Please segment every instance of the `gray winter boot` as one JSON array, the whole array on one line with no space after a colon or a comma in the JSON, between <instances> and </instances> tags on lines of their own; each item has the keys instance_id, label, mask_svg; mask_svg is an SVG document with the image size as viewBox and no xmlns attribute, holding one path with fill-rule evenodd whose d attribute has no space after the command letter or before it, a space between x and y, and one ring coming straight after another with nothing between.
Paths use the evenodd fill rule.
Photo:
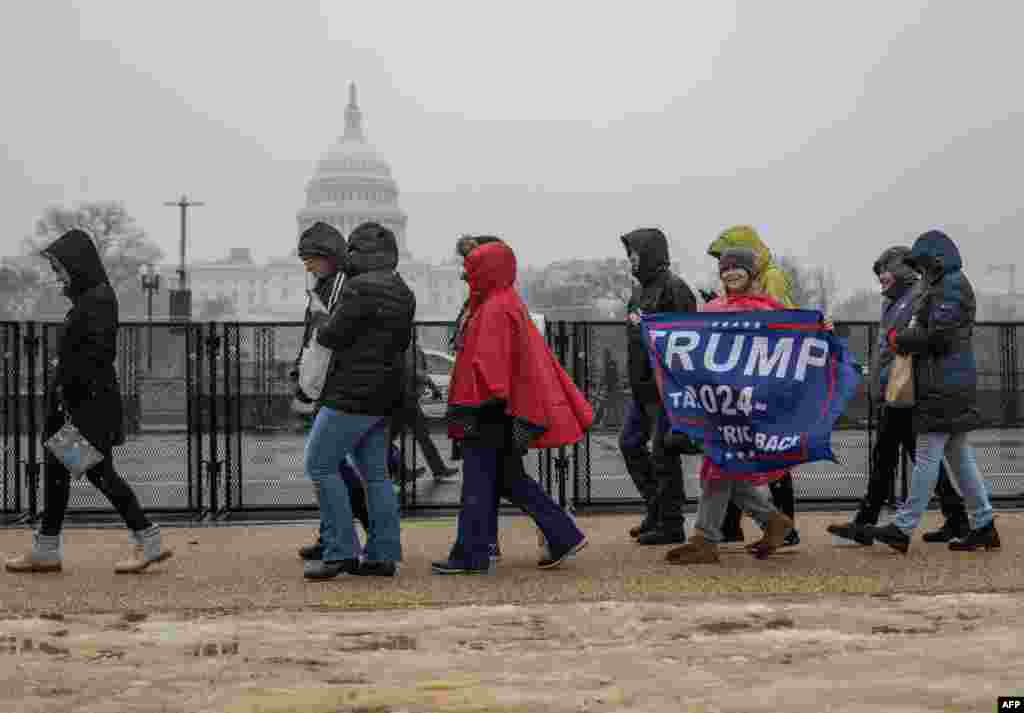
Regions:
<instances>
[{"instance_id":1,"label":"gray winter boot","mask_svg":"<svg viewBox=\"0 0 1024 713\"><path fill-rule=\"evenodd\" d=\"M62 568L62 535L47 536L33 531L32 548L30 552L19 557L7 560L5 567L7 571L21 573L52 572L59 572Z\"/></svg>"},{"instance_id":2,"label":"gray winter boot","mask_svg":"<svg viewBox=\"0 0 1024 713\"><path fill-rule=\"evenodd\" d=\"M135 544L134 554L132 558L118 562L115 567L115 573L140 573L147 569L150 565L168 559L173 555L173 551L162 547L161 531L158 525L152 525L146 530L130 532L130 536Z\"/></svg>"}]
</instances>

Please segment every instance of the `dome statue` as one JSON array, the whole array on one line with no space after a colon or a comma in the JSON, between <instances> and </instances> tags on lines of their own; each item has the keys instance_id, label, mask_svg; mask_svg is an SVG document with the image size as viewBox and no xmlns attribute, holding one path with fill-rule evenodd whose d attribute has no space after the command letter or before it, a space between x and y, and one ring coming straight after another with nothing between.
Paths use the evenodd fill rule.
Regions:
<instances>
[{"instance_id":1,"label":"dome statue","mask_svg":"<svg viewBox=\"0 0 1024 713\"><path fill-rule=\"evenodd\" d=\"M392 176L390 165L367 139L363 125L363 115L358 105L356 84L349 83L349 100L345 110L345 128L343 134L318 161L313 175L306 187L306 206L297 213L299 233L318 220L332 225L347 237L357 225L367 221L376 221L393 231L397 239L401 258L407 260L410 256L406 241L407 216L398 203L398 187Z\"/></svg>"}]
</instances>

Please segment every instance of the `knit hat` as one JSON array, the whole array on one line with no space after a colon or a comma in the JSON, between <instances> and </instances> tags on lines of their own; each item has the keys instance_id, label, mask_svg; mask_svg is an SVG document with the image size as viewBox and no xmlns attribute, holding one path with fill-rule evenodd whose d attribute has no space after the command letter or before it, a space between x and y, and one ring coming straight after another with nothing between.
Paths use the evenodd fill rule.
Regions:
<instances>
[{"instance_id":1,"label":"knit hat","mask_svg":"<svg viewBox=\"0 0 1024 713\"><path fill-rule=\"evenodd\" d=\"M731 247L724 250L719 260L719 274L731 269L743 269L753 278L756 274L756 255L754 251L748 248L738 247Z\"/></svg>"}]
</instances>

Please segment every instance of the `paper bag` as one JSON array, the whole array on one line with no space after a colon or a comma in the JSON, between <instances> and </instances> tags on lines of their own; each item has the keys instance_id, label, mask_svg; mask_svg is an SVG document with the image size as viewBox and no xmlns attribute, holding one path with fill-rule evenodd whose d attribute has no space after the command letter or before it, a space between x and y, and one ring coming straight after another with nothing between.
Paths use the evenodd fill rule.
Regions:
<instances>
[{"instance_id":1,"label":"paper bag","mask_svg":"<svg viewBox=\"0 0 1024 713\"><path fill-rule=\"evenodd\" d=\"M915 402L913 360L913 356L896 354L889 368L889 377L886 387L885 400L887 407L908 408L914 406Z\"/></svg>"}]
</instances>

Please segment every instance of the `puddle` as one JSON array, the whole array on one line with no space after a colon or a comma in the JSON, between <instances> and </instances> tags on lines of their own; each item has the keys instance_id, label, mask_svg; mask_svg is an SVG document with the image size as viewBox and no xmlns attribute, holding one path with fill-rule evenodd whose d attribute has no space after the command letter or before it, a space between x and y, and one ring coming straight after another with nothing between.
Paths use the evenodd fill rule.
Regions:
<instances>
[{"instance_id":1,"label":"puddle","mask_svg":"<svg viewBox=\"0 0 1024 713\"><path fill-rule=\"evenodd\" d=\"M895 627L888 625L877 625L871 627L872 634L932 634L939 633L939 628L904 627Z\"/></svg>"},{"instance_id":2,"label":"puddle","mask_svg":"<svg viewBox=\"0 0 1024 713\"><path fill-rule=\"evenodd\" d=\"M233 656L239 653L239 641L229 641L227 642L202 642L193 646L189 653L193 656L206 658L210 657Z\"/></svg>"},{"instance_id":3,"label":"puddle","mask_svg":"<svg viewBox=\"0 0 1024 713\"><path fill-rule=\"evenodd\" d=\"M699 630L708 634L725 634L754 629L754 625L748 622L730 621L713 622L703 623L698 626Z\"/></svg>"},{"instance_id":4,"label":"puddle","mask_svg":"<svg viewBox=\"0 0 1024 713\"><path fill-rule=\"evenodd\" d=\"M332 647L336 650L348 652L390 650L417 650L417 640L413 637L401 634L389 635L370 634L358 636L356 641L343 641ZM352 637L351 633L347 634L346 638Z\"/></svg>"},{"instance_id":5,"label":"puddle","mask_svg":"<svg viewBox=\"0 0 1024 713\"><path fill-rule=\"evenodd\" d=\"M69 650L65 648L56 646L44 641L36 641L30 638L20 638L8 635L4 637L0 638L0 653L8 655L23 655L38 652L50 655L69 655Z\"/></svg>"}]
</instances>

